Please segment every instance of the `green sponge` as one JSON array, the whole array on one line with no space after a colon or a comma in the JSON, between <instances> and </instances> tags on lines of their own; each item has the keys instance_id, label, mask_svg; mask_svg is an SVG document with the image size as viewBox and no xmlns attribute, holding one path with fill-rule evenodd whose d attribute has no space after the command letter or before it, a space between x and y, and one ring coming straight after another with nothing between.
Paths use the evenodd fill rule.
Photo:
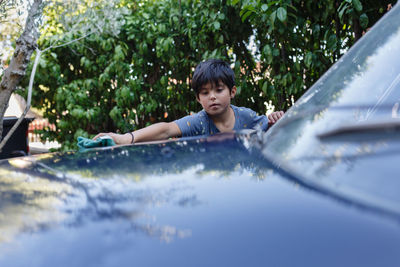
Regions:
<instances>
[{"instance_id":1,"label":"green sponge","mask_svg":"<svg viewBox=\"0 0 400 267\"><path fill-rule=\"evenodd\" d=\"M77 144L79 148L79 151L82 152L86 151L92 148L103 147L111 146L115 146L116 145L113 139L109 136L103 136L96 139L97 140L90 139L83 137L79 137L77 138L78 142Z\"/></svg>"}]
</instances>

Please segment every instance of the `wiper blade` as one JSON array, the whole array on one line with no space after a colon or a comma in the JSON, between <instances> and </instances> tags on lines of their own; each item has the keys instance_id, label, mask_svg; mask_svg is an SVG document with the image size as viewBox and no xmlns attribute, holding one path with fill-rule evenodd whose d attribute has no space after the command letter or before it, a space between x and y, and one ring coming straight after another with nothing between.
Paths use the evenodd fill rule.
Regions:
<instances>
[{"instance_id":1,"label":"wiper blade","mask_svg":"<svg viewBox=\"0 0 400 267\"><path fill-rule=\"evenodd\" d=\"M370 133L389 133L400 132L400 120L396 119L390 119L392 120L378 121L369 121L361 122L356 124L352 124L340 126L334 129L318 134L317 137L321 139L336 137L346 135L350 135Z\"/></svg>"}]
</instances>

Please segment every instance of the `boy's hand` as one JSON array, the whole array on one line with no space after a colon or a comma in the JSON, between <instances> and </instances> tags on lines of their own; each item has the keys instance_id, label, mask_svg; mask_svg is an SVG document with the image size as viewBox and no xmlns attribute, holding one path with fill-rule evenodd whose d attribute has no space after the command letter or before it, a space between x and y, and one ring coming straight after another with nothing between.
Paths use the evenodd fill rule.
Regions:
<instances>
[{"instance_id":1,"label":"boy's hand","mask_svg":"<svg viewBox=\"0 0 400 267\"><path fill-rule=\"evenodd\" d=\"M132 138L131 134L128 133L124 134L118 134L110 132L108 133L100 133L96 135L93 139L94 140L102 136L110 136L114 141L117 145L124 144L131 144L132 140Z\"/></svg>"},{"instance_id":2,"label":"boy's hand","mask_svg":"<svg viewBox=\"0 0 400 267\"><path fill-rule=\"evenodd\" d=\"M269 124L272 125L276 123L284 114L284 112L282 111L276 111L278 112L274 112L269 115L268 116Z\"/></svg>"}]
</instances>

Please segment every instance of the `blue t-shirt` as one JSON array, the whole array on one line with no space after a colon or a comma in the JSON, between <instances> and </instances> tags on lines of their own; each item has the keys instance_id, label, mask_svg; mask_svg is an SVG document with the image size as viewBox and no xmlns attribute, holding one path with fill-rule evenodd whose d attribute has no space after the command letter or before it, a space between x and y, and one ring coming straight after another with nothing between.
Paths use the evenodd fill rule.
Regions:
<instances>
[{"instance_id":1,"label":"blue t-shirt","mask_svg":"<svg viewBox=\"0 0 400 267\"><path fill-rule=\"evenodd\" d=\"M203 110L195 114L190 115L174 121L178 126L182 133L182 137L202 135L211 135L220 132L208 115L204 110ZM233 130L235 131L243 129L260 129L266 131L268 127L268 119L265 115L259 116L256 113L256 112L248 108L242 107L238 107L231 105L235 115L235 124Z\"/></svg>"}]
</instances>

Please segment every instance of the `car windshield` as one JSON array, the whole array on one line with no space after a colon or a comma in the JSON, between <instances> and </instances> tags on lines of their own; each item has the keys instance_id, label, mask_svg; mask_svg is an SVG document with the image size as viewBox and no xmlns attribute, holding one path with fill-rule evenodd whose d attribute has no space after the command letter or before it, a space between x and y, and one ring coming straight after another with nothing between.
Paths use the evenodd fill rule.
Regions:
<instances>
[{"instance_id":1,"label":"car windshield","mask_svg":"<svg viewBox=\"0 0 400 267\"><path fill-rule=\"evenodd\" d=\"M395 7L385 16L364 36L304 94L279 122L266 133L265 139L264 154L300 177L303 181L327 188L385 208L400 214L400 180L397 176L397 165L400 160L399 110L400 94L400 7Z\"/></svg>"}]
</instances>

